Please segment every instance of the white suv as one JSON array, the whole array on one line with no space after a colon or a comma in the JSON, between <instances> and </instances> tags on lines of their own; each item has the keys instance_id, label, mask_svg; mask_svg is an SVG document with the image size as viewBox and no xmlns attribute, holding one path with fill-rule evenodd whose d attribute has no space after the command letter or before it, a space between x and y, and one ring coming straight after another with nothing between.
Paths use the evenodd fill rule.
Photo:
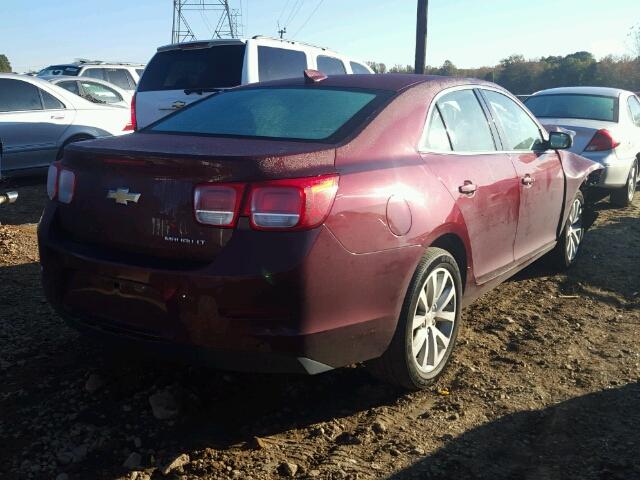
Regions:
<instances>
[{"instance_id":1,"label":"white suv","mask_svg":"<svg viewBox=\"0 0 640 480\"><path fill-rule=\"evenodd\" d=\"M302 76L304 69L317 69L328 75L349 74L372 74L372 70L366 64L348 58L333 51L299 42L258 36L247 39L229 39L189 42L160 47L146 68L139 83L134 99L134 106L137 128L141 128L186 105L218 90L250 83Z\"/></svg>"},{"instance_id":2,"label":"white suv","mask_svg":"<svg viewBox=\"0 0 640 480\"><path fill-rule=\"evenodd\" d=\"M134 91L145 67L143 64L123 63L109 63L97 61L81 61L68 64L51 65L37 73L37 77L47 77L59 75L70 76L84 76L106 81L128 91Z\"/></svg>"}]
</instances>

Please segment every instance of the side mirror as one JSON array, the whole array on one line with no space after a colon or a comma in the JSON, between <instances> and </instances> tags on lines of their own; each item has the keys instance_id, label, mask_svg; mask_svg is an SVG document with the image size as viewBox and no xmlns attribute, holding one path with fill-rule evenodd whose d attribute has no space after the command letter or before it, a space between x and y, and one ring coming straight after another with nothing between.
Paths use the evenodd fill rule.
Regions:
<instances>
[{"instance_id":1,"label":"side mirror","mask_svg":"<svg viewBox=\"0 0 640 480\"><path fill-rule=\"evenodd\" d=\"M572 137L568 133L556 131L549 132L549 139L548 144L549 148L554 150L561 149L569 149L572 145Z\"/></svg>"}]
</instances>

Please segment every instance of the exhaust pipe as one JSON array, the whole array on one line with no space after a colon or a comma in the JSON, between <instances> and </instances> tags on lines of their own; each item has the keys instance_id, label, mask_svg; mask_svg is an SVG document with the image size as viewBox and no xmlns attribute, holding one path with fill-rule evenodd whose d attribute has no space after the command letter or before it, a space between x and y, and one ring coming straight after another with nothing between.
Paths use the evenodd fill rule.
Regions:
<instances>
[{"instance_id":1,"label":"exhaust pipe","mask_svg":"<svg viewBox=\"0 0 640 480\"><path fill-rule=\"evenodd\" d=\"M10 191L12 192L0 193L0 205L7 204L15 203L18 197L18 193L14 191Z\"/></svg>"}]
</instances>

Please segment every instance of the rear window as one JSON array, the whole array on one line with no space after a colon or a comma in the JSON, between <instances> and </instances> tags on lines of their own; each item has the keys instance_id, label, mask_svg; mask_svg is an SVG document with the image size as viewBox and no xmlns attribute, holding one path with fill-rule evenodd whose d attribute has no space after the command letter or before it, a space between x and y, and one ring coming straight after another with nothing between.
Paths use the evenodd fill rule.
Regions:
<instances>
[{"instance_id":1,"label":"rear window","mask_svg":"<svg viewBox=\"0 0 640 480\"><path fill-rule=\"evenodd\" d=\"M282 88L255 88L222 92L195 103L157 122L146 129L154 132L261 138L335 142L345 137L359 125L383 102L391 96L393 92L382 91L322 88L286 87Z\"/></svg>"},{"instance_id":2,"label":"rear window","mask_svg":"<svg viewBox=\"0 0 640 480\"><path fill-rule=\"evenodd\" d=\"M207 48L170 50L157 53L146 67L138 86L138 92L165 90L203 89L214 88L226 88L236 86L241 83L245 49L244 45L221 45Z\"/></svg>"},{"instance_id":3,"label":"rear window","mask_svg":"<svg viewBox=\"0 0 640 480\"><path fill-rule=\"evenodd\" d=\"M60 75L73 76L77 76L79 72L80 68L76 66L70 65L52 65L38 72L37 76L41 77L44 76Z\"/></svg>"},{"instance_id":4,"label":"rear window","mask_svg":"<svg viewBox=\"0 0 640 480\"><path fill-rule=\"evenodd\" d=\"M258 46L259 79L261 82L280 79L302 77L304 71L307 67L306 55L302 51L262 46Z\"/></svg>"},{"instance_id":5,"label":"rear window","mask_svg":"<svg viewBox=\"0 0 640 480\"><path fill-rule=\"evenodd\" d=\"M535 95L526 99L525 104L537 118L564 118L587 119L615 122L618 122L618 99L615 97L596 95L578 94L551 94L547 95Z\"/></svg>"}]
</instances>

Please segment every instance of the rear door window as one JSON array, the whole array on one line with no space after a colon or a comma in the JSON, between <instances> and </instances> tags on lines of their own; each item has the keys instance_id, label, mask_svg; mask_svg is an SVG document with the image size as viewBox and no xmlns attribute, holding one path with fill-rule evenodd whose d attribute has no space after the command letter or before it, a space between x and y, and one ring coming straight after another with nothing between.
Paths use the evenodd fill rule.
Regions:
<instances>
[{"instance_id":1,"label":"rear door window","mask_svg":"<svg viewBox=\"0 0 640 480\"><path fill-rule=\"evenodd\" d=\"M498 92L483 89L482 92L486 99L493 116L499 127L503 143L504 150L513 151L530 151L535 149L540 146L543 140L539 127L521 107L508 97Z\"/></svg>"},{"instance_id":2,"label":"rear door window","mask_svg":"<svg viewBox=\"0 0 640 480\"><path fill-rule=\"evenodd\" d=\"M258 46L259 80L264 81L274 80L288 78L302 77L304 71L307 67L306 55L302 51L262 46Z\"/></svg>"},{"instance_id":3,"label":"rear door window","mask_svg":"<svg viewBox=\"0 0 640 480\"><path fill-rule=\"evenodd\" d=\"M135 88L135 83L126 69L122 69L110 68L105 71L107 81L125 90L130 90Z\"/></svg>"},{"instance_id":4,"label":"rear door window","mask_svg":"<svg viewBox=\"0 0 640 480\"><path fill-rule=\"evenodd\" d=\"M81 96L86 99L94 103L105 104L112 104L124 101L121 95L113 89L95 82L87 81L81 81L80 83L82 91Z\"/></svg>"},{"instance_id":5,"label":"rear door window","mask_svg":"<svg viewBox=\"0 0 640 480\"><path fill-rule=\"evenodd\" d=\"M102 80L108 81L105 75L105 69L101 68L87 68L82 74L82 76L86 76L92 78L96 78Z\"/></svg>"},{"instance_id":6,"label":"rear door window","mask_svg":"<svg viewBox=\"0 0 640 480\"><path fill-rule=\"evenodd\" d=\"M0 79L0 112L26 111L41 110L43 108L39 89L34 85L30 83L18 80L8 79Z\"/></svg>"},{"instance_id":7,"label":"rear door window","mask_svg":"<svg viewBox=\"0 0 640 480\"><path fill-rule=\"evenodd\" d=\"M629 96L628 103L630 115L633 122L636 126L640 127L640 102L637 97L633 96Z\"/></svg>"},{"instance_id":8,"label":"rear door window","mask_svg":"<svg viewBox=\"0 0 640 480\"><path fill-rule=\"evenodd\" d=\"M444 95L437 101L437 106L440 112L451 142L452 150L458 152L478 152L495 151L496 147L486 116L477 98L471 89L452 91Z\"/></svg>"},{"instance_id":9,"label":"rear door window","mask_svg":"<svg viewBox=\"0 0 640 480\"><path fill-rule=\"evenodd\" d=\"M355 62L350 62L351 69L353 74L370 74L371 72L363 65L359 63Z\"/></svg>"},{"instance_id":10,"label":"rear door window","mask_svg":"<svg viewBox=\"0 0 640 480\"><path fill-rule=\"evenodd\" d=\"M74 94L79 95L80 95L80 92L78 87L78 83L75 81L62 81L64 82L60 82L56 83L56 85Z\"/></svg>"},{"instance_id":11,"label":"rear door window","mask_svg":"<svg viewBox=\"0 0 640 480\"><path fill-rule=\"evenodd\" d=\"M317 56L317 66L320 71L328 75L335 75L346 74L346 70L344 65L342 61L336 58L328 56Z\"/></svg>"},{"instance_id":12,"label":"rear door window","mask_svg":"<svg viewBox=\"0 0 640 480\"><path fill-rule=\"evenodd\" d=\"M428 123L428 127L425 131L421 140L419 149L422 151L427 151L444 152L453 150L443 121L440 113L437 107L435 107L432 112L430 119Z\"/></svg>"},{"instance_id":13,"label":"rear door window","mask_svg":"<svg viewBox=\"0 0 640 480\"><path fill-rule=\"evenodd\" d=\"M219 88L227 88L240 85L242 80L242 72L244 60L245 44L239 45L220 45L207 48L189 49L178 49L159 52L155 55L145 69L138 86L138 92L150 91Z\"/></svg>"},{"instance_id":14,"label":"rear door window","mask_svg":"<svg viewBox=\"0 0 640 480\"><path fill-rule=\"evenodd\" d=\"M41 89L40 90L45 111L46 110L51 110L64 109L65 105L52 95L45 91Z\"/></svg>"}]
</instances>

